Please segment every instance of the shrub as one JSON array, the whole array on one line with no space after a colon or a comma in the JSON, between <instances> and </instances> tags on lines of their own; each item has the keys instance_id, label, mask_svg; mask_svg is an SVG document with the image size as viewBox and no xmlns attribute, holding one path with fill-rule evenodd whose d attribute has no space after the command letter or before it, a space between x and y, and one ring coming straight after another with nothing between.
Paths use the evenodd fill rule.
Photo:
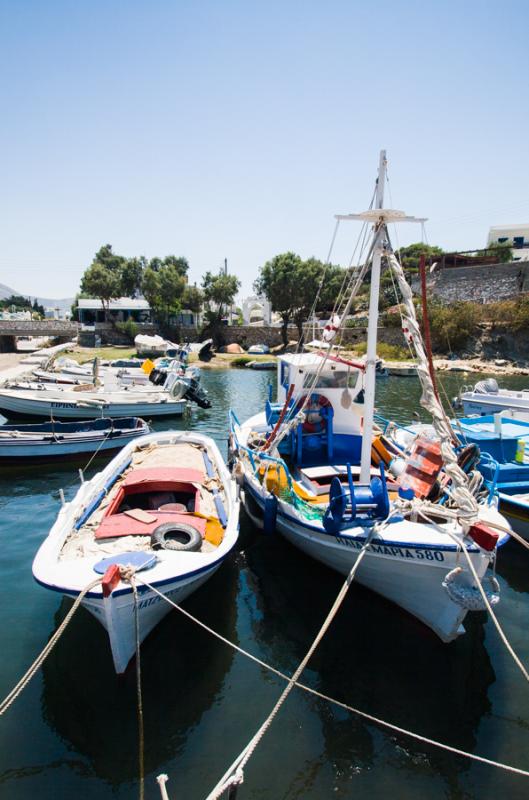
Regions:
<instances>
[{"instance_id":1,"label":"shrub","mask_svg":"<svg viewBox=\"0 0 529 800\"><path fill-rule=\"evenodd\" d=\"M125 335L133 342L135 338L138 333L139 329L138 325L132 320L130 319L125 322L118 322L114 324L117 330Z\"/></svg>"}]
</instances>

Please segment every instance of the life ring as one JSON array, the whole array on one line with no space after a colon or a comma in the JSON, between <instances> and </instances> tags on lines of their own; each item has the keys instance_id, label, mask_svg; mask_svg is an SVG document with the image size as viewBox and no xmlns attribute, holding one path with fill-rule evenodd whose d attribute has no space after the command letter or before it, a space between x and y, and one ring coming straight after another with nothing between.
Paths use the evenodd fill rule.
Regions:
<instances>
[{"instance_id":1,"label":"life ring","mask_svg":"<svg viewBox=\"0 0 529 800\"><path fill-rule=\"evenodd\" d=\"M168 522L160 525L154 530L151 536L151 545L153 549L159 549L194 552L199 550L202 545L202 536L195 528L188 524Z\"/></svg>"},{"instance_id":2,"label":"life ring","mask_svg":"<svg viewBox=\"0 0 529 800\"><path fill-rule=\"evenodd\" d=\"M302 426L303 433L321 433L326 429L327 418L320 413L320 409L332 407L331 403L325 396L318 394L312 394L304 409L305 419ZM299 410L303 405L306 398L302 397L298 404Z\"/></svg>"}]
</instances>

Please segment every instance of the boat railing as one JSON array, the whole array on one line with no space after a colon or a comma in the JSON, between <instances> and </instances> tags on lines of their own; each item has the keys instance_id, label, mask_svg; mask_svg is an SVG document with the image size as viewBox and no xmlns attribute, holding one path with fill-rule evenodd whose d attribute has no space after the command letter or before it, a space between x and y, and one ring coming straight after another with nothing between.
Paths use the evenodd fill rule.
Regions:
<instances>
[{"instance_id":1,"label":"boat railing","mask_svg":"<svg viewBox=\"0 0 529 800\"><path fill-rule=\"evenodd\" d=\"M490 467L494 469L493 476L489 486L488 505L491 505L494 498L497 493L497 489L500 472L500 463L491 454L481 450L481 464L484 466Z\"/></svg>"},{"instance_id":2,"label":"boat railing","mask_svg":"<svg viewBox=\"0 0 529 800\"><path fill-rule=\"evenodd\" d=\"M256 462L256 452L241 443L238 438L236 428L240 428L240 423L236 414L231 408L228 413L230 432L233 436L236 447L240 452L244 452L248 457L255 476L258 472L259 466ZM292 478L287 465L283 459L275 457L261 451L259 451L258 456L259 462L275 463L278 471L283 468L290 492L293 491Z\"/></svg>"}]
</instances>

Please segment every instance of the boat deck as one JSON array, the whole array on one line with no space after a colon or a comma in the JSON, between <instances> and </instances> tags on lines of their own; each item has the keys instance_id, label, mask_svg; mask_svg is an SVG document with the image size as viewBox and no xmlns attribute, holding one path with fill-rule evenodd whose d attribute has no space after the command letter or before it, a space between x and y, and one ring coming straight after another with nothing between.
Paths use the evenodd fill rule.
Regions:
<instances>
[{"instance_id":1,"label":"boat deck","mask_svg":"<svg viewBox=\"0 0 529 800\"><path fill-rule=\"evenodd\" d=\"M199 552L214 551L222 539L222 527L214 492L217 491L221 502L225 502L222 484L205 450L197 445L186 443L151 445L135 452L129 465L121 474L94 510L68 536L59 555L61 561L90 557L104 557L127 551L151 551L151 535L161 524L171 522L188 524L200 531L203 541ZM196 497L186 509L178 495L181 481L186 474L190 477L188 484L196 489ZM144 484L146 491L124 499L122 494L135 477ZM149 474L154 479L154 489L149 487ZM172 472L175 476L174 487L169 484ZM206 458L211 468L208 473ZM165 476L165 483L159 480Z\"/></svg>"}]
</instances>

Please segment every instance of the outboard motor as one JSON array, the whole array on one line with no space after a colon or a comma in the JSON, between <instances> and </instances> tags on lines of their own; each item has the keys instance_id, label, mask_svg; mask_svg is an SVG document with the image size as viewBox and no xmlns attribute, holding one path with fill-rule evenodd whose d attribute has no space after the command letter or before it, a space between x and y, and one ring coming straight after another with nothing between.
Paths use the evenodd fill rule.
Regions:
<instances>
[{"instance_id":1,"label":"outboard motor","mask_svg":"<svg viewBox=\"0 0 529 800\"><path fill-rule=\"evenodd\" d=\"M189 381L189 387L184 394L184 398L196 403L199 407L207 409L211 408L211 403L205 390L201 388L197 380L192 378Z\"/></svg>"},{"instance_id":2,"label":"outboard motor","mask_svg":"<svg viewBox=\"0 0 529 800\"><path fill-rule=\"evenodd\" d=\"M165 383L167 376L167 371L155 368L153 368L149 374L149 381L157 386L162 385Z\"/></svg>"}]
</instances>

